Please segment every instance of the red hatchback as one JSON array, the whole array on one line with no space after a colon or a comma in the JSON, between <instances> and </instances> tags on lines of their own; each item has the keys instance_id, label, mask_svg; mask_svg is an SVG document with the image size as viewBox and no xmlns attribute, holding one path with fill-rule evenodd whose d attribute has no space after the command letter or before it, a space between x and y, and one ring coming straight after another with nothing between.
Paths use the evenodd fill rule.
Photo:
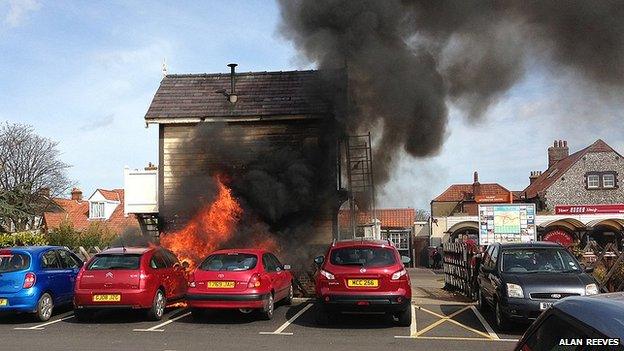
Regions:
<instances>
[{"instance_id":1,"label":"red hatchback","mask_svg":"<svg viewBox=\"0 0 624 351\"><path fill-rule=\"evenodd\" d=\"M195 270L190 276L186 302L195 316L199 316L204 309L238 309L245 313L257 310L265 320L273 318L274 304L282 299L288 304L292 303L293 293L293 278L288 265L282 265L275 255L264 250L244 249L231 249L217 251L208 256Z\"/></svg>"},{"instance_id":2,"label":"red hatchback","mask_svg":"<svg viewBox=\"0 0 624 351\"><path fill-rule=\"evenodd\" d=\"M391 316L396 323L402 326L409 326L411 322L411 289L409 277L403 263L409 263L409 257L401 257L391 242L378 240L351 240L335 242L330 246L325 256L318 256L314 261L319 267L315 276L316 290L317 297L322 307L318 317L318 323L327 324L332 318L332 314L343 311L360 312L384 312Z\"/></svg>"},{"instance_id":3,"label":"red hatchback","mask_svg":"<svg viewBox=\"0 0 624 351\"><path fill-rule=\"evenodd\" d=\"M91 312L95 309L121 308L142 309L146 310L148 317L153 320L160 320L168 302L183 298L186 292L187 282L185 271L176 257L171 251L158 247L148 248L113 248L105 250L91 258L83 267L78 274L75 289L74 301L76 318L82 320L91 319Z\"/></svg>"}]
</instances>

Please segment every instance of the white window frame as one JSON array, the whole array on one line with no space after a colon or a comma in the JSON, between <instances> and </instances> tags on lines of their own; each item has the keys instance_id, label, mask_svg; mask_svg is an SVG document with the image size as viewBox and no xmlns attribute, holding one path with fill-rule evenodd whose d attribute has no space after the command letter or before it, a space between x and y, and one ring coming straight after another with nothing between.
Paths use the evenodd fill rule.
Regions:
<instances>
[{"instance_id":1,"label":"white window frame","mask_svg":"<svg viewBox=\"0 0 624 351\"><path fill-rule=\"evenodd\" d=\"M615 188L615 174L611 173L607 173L602 175L602 182L603 188ZM610 178L609 182L611 183L609 184L608 185L607 177Z\"/></svg>"},{"instance_id":2,"label":"white window frame","mask_svg":"<svg viewBox=\"0 0 624 351\"><path fill-rule=\"evenodd\" d=\"M592 189L596 189L600 188L600 176L597 174L591 174L587 175L587 188Z\"/></svg>"},{"instance_id":3,"label":"white window frame","mask_svg":"<svg viewBox=\"0 0 624 351\"><path fill-rule=\"evenodd\" d=\"M98 201L96 202L90 202L89 214L89 218L92 219L102 219L106 217L105 214L105 202Z\"/></svg>"},{"instance_id":4,"label":"white window frame","mask_svg":"<svg viewBox=\"0 0 624 351\"><path fill-rule=\"evenodd\" d=\"M388 231L387 236L388 234L388 239L393 243L397 250L409 250L409 244L410 234L409 232L395 231ZM401 239L405 239L403 241L403 243Z\"/></svg>"}]
</instances>

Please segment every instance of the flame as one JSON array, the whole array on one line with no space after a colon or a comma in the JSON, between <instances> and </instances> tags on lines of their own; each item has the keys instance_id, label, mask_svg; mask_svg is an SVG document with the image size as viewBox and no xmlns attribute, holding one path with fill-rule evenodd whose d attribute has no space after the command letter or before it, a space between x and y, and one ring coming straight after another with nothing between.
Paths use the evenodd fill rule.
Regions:
<instances>
[{"instance_id":1,"label":"flame","mask_svg":"<svg viewBox=\"0 0 624 351\"><path fill-rule=\"evenodd\" d=\"M204 206L199 212L194 215L184 228L174 232L161 236L160 244L174 252L182 262L187 261L192 269L210 253L218 249L231 238L243 212L241 206L233 196L230 190L218 176L214 178L218 188L218 193L213 202Z\"/></svg>"}]
</instances>

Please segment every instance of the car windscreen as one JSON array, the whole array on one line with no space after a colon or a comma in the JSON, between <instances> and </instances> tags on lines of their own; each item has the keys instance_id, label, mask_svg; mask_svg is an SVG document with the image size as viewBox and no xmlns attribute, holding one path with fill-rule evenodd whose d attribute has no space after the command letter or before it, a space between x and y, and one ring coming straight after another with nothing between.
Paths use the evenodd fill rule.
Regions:
<instances>
[{"instance_id":1,"label":"car windscreen","mask_svg":"<svg viewBox=\"0 0 624 351\"><path fill-rule=\"evenodd\" d=\"M372 267L384 267L393 265L397 263L395 255L393 250L389 248L371 247L346 247L332 250L330 254L330 262L334 265L346 266L350 265Z\"/></svg>"},{"instance_id":2,"label":"car windscreen","mask_svg":"<svg viewBox=\"0 0 624 351\"><path fill-rule=\"evenodd\" d=\"M502 251L502 272L511 273L539 273L552 272L556 273L567 272L581 272L579 264L569 252L563 249L553 249L526 248L522 249L508 249Z\"/></svg>"},{"instance_id":3,"label":"car windscreen","mask_svg":"<svg viewBox=\"0 0 624 351\"><path fill-rule=\"evenodd\" d=\"M208 256L202 263L199 268L200 269L206 271L243 271L252 269L256 267L258 259L256 255L245 253L230 253L228 254L216 254Z\"/></svg>"},{"instance_id":4,"label":"car windscreen","mask_svg":"<svg viewBox=\"0 0 624 351\"><path fill-rule=\"evenodd\" d=\"M23 270L28 269L30 265L30 258L27 254L10 252L11 251L0 251L0 273L5 273Z\"/></svg>"},{"instance_id":5,"label":"car windscreen","mask_svg":"<svg viewBox=\"0 0 624 351\"><path fill-rule=\"evenodd\" d=\"M90 263L87 269L90 270L135 270L139 269L141 255L135 254L104 254L102 255L97 255Z\"/></svg>"}]
</instances>

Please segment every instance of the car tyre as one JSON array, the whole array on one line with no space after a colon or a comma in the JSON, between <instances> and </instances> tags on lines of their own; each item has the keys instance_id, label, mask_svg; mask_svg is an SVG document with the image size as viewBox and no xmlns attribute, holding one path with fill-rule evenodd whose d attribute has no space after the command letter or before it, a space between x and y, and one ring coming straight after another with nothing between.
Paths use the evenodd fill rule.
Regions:
<instances>
[{"instance_id":1,"label":"car tyre","mask_svg":"<svg viewBox=\"0 0 624 351\"><path fill-rule=\"evenodd\" d=\"M488 309L487 301L485 299L480 289L479 289L477 293L477 304L478 310L482 312L486 312Z\"/></svg>"},{"instance_id":2,"label":"car tyre","mask_svg":"<svg viewBox=\"0 0 624 351\"><path fill-rule=\"evenodd\" d=\"M92 320L94 315L93 311L89 310L80 310L76 309L75 311L74 309L74 316L77 321L82 322L86 322Z\"/></svg>"},{"instance_id":3,"label":"car tyre","mask_svg":"<svg viewBox=\"0 0 624 351\"><path fill-rule=\"evenodd\" d=\"M51 318L54 307L52 296L48 293L42 294L37 303L37 308L35 312L35 316L38 321L45 322Z\"/></svg>"},{"instance_id":4,"label":"car tyre","mask_svg":"<svg viewBox=\"0 0 624 351\"><path fill-rule=\"evenodd\" d=\"M289 291L287 296L284 300L284 304L287 305L292 305L293 300L294 296L294 288L292 283L291 282L289 289Z\"/></svg>"},{"instance_id":5,"label":"car tyre","mask_svg":"<svg viewBox=\"0 0 624 351\"><path fill-rule=\"evenodd\" d=\"M265 320L270 320L273 318L274 312L275 303L274 299L273 294L269 294L265 302L265 305L260 314L261 318Z\"/></svg>"},{"instance_id":6,"label":"car tyre","mask_svg":"<svg viewBox=\"0 0 624 351\"><path fill-rule=\"evenodd\" d=\"M161 320L164 314L164 310L166 305L166 298L163 291L160 288L156 293L152 303L152 307L148 311L147 315L148 319L153 321L157 321Z\"/></svg>"},{"instance_id":7,"label":"car tyre","mask_svg":"<svg viewBox=\"0 0 624 351\"><path fill-rule=\"evenodd\" d=\"M394 314L394 319L393 317L394 323L398 326L404 327L408 327L411 325L412 319L412 309L410 304L405 310L399 312Z\"/></svg>"},{"instance_id":8,"label":"car tyre","mask_svg":"<svg viewBox=\"0 0 624 351\"><path fill-rule=\"evenodd\" d=\"M501 330L504 331L509 329L510 325L508 318L505 316L501 306L500 302L496 302L495 311L495 319L497 327Z\"/></svg>"}]
</instances>

